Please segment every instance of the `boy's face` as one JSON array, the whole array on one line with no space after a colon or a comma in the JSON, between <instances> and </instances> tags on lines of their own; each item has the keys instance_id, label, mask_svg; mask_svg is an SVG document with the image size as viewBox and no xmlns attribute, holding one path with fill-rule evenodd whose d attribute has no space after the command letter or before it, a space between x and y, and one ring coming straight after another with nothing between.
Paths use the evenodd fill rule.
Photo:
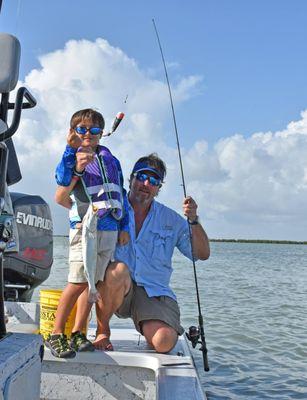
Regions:
<instances>
[{"instance_id":1,"label":"boy's face","mask_svg":"<svg viewBox=\"0 0 307 400\"><path fill-rule=\"evenodd\" d=\"M81 134L75 131L76 135L80 138L82 142L81 146L84 147L89 147L95 150L98 144L102 134L102 129L100 134L94 135L90 133L89 129L90 129L94 127L100 128L99 127L96 123L95 125L92 120L87 118L79 122L76 127L82 127L87 129L86 133L85 134Z\"/></svg>"}]
</instances>

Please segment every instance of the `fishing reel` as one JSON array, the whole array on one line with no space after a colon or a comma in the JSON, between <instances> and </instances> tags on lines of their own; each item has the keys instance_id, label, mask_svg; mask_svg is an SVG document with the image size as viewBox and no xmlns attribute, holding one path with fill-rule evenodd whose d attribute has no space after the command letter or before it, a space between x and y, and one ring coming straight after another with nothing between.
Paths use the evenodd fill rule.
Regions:
<instances>
[{"instance_id":1,"label":"fishing reel","mask_svg":"<svg viewBox=\"0 0 307 400\"><path fill-rule=\"evenodd\" d=\"M191 343L193 348L195 348L198 343L201 344L203 343L199 340L200 338L200 331L199 327L194 326L190 326L188 332L186 332L186 336L187 338Z\"/></svg>"},{"instance_id":2,"label":"fishing reel","mask_svg":"<svg viewBox=\"0 0 307 400\"><path fill-rule=\"evenodd\" d=\"M199 326L201 327L191 326L190 325L188 332L186 332L186 336L189 341L191 342L193 349L199 344L201 345L199 349L202 352L204 367L205 372L209 371L209 366L208 357L207 355L208 351L206 345L204 334L202 327L202 325Z\"/></svg>"}]
</instances>

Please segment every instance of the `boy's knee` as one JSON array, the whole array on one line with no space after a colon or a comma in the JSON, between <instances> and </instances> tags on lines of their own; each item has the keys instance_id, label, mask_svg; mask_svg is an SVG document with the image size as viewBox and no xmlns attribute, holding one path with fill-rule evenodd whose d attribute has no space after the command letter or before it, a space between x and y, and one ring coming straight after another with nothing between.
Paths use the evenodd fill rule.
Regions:
<instances>
[{"instance_id":1,"label":"boy's knee","mask_svg":"<svg viewBox=\"0 0 307 400\"><path fill-rule=\"evenodd\" d=\"M81 283L73 283L69 282L67 285L68 290L72 291L79 294L83 293L83 291L87 289L88 285L88 283L87 282Z\"/></svg>"}]
</instances>

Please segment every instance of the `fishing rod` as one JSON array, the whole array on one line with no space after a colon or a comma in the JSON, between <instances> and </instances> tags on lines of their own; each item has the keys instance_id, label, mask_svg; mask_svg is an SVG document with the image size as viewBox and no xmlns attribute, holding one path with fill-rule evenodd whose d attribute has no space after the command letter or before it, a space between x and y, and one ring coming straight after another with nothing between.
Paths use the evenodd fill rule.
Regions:
<instances>
[{"instance_id":1,"label":"fishing rod","mask_svg":"<svg viewBox=\"0 0 307 400\"><path fill-rule=\"evenodd\" d=\"M191 326L188 333L186 333L187 338L191 341L193 349L197 344L201 344L200 351L202 351L204 367L205 372L209 371L208 352L205 339L204 326L203 321L203 317L201 311L200 300L196 270L195 258L194 257L192 243L192 231L189 223L188 225L189 229L189 234L192 252L192 260L197 300L198 310L198 314L199 327ZM161 44L158 32L154 19L152 19L153 24L157 39L160 51L165 73L168 88L175 132L180 166L182 183L183 190L185 199L187 197L183 167L182 159L176 120L171 89L169 81L168 74L165 61Z\"/></svg>"}]
</instances>

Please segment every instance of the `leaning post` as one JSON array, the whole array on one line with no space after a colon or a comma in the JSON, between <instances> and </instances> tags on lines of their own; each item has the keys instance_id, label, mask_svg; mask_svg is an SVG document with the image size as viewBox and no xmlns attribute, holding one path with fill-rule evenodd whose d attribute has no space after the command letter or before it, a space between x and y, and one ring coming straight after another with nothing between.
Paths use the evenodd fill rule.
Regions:
<instances>
[{"instance_id":1,"label":"leaning post","mask_svg":"<svg viewBox=\"0 0 307 400\"><path fill-rule=\"evenodd\" d=\"M0 340L6 336L6 330L4 308L4 291L3 268L3 257L6 244L10 230L11 221L4 212L4 207L6 176L7 172L8 152L7 148L5 144L0 142L0 164L1 168L0 181Z\"/></svg>"}]
</instances>

